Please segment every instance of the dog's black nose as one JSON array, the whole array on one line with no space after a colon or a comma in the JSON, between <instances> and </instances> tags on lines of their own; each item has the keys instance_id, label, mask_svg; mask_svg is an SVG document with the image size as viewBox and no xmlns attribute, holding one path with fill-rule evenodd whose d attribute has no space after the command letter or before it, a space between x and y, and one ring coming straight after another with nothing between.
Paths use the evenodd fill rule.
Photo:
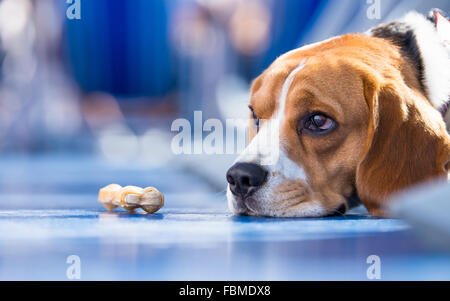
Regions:
<instances>
[{"instance_id":1,"label":"dog's black nose","mask_svg":"<svg viewBox=\"0 0 450 301\"><path fill-rule=\"evenodd\" d=\"M263 185L267 179L267 171L265 170L259 165L251 163L237 163L229 169L226 176L227 180L230 185L230 189L233 194L240 196L244 199L249 196L256 191L259 187Z\"/></svg>"}]
</instances>

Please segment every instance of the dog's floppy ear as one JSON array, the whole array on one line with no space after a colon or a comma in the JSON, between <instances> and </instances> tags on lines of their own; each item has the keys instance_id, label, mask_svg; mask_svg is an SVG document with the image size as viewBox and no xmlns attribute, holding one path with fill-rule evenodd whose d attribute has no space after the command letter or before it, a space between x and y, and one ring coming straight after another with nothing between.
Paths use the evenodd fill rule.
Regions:
<instances>
[{"instance_id":1,"label":"dog's floppy ear","mask_svg":"<svg viewBox=\"0 0 450 301\"><path fill-rule=\"evenodd\" d=\"M447 175L450 164L450 139L442 119L438 112L430 106L425 98L402 83L398 84L391 82L382 84L377 78L366 75L364 79L364 94L370 113L370 118L367 138L361 161L357 169L356 180L356 187L360 198L371 214L379 216L387 216L384 206L390 194L414 184L434 178Z\"/></svg>"}]
</instances>

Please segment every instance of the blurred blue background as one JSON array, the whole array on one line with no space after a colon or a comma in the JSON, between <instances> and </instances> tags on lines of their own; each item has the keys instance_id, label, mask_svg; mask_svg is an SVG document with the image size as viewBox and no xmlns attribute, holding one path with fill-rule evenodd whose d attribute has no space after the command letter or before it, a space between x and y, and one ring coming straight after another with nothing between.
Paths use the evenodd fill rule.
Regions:
<instances>
[{"instance_id":1,"label":"blurred blue background","mask_svg":"<svg viewBox=\"0 0 450 301\"><path fill-rule=\"evenodd\" d=\"M352 279L367 280L365 259L371 254L380 254L384 263L384 280L450 279L450 258L447 253L424 250L406 224L399 220L379 219L363 215L327 219L297 220L233 217L227 210L225 196L225 173L236 155L174 155L171 148L172 137L171 124L177 117L192 120L195 110L201 110L205 119L248 118L249 83L278 56L289 50L343 33L362 32L379 23L396 19L413 9L426 14L433 6L450 11L448 0L177 0L81 0L80 19L69 19L66 14L73 1L59 0L0 0L0 229L5 229L0 236L0 280L65 280L66 255L78 254L86 264L84 279L93 280L183 280L187 279L254 280ZM155 186L165 194L166 205L157 215L126 214L122 209L110 214L96 201L99 187L115 182L124 185ZM380 3L379 19L368 18L367 10L376 3ZM443 236L430 225L431 232L442 241Z\"/></svg>"},{"instance_id":2,"label":"blurred blue background","mask_svg":"<svg viewBox=\"0 0 450 301\"><path fill-rule=\"evenodd\" d=\"M45 152L68 152L83 153L134 160L142 154L146 143L140 143L146 134L161 140L174 136L169 130L171 121L178 117L192 119L194 110L202 110L204 118L218 118L241 117L245 108L249 83L278 56L291 49L336 35L349 32L362 32L381 22L396 19L412 9L425 13L434 6L449 10L449 1L380 0L380 19L369 19L367 11L374 1L358 0L285 0L281 1L269 0L137 0L133 1L111 0L81 1L81 19L68 19L65 12L72 5L62 0L0 0L0 152L28 153ZM113 141L111 133L128 137L137 146L112 154L103 153Z\"/></svg>"}]
</instances>

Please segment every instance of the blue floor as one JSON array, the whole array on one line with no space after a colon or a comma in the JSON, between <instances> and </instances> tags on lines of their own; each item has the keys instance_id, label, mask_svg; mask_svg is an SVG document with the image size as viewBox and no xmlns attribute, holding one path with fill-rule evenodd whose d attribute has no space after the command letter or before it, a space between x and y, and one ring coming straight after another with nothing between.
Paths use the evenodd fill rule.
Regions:
<instances>
[{"instance_id":1,"label":"blue floor","mask_svg":"<svg viewBox=\"0 0 450 301\"><path fill-rule=\"evenodd\" d=\"M5 157L0 160L0 280L67 280L66 271L69 266L66 262L68 255L78 255L81 261L81 280L367 280L366 271L369 266L366 262L368 255L377 255L381 260L381 280L450 280L450 255L426 249L416 237L407 224L400 220L381 219L355 214L344 217L309 219L276 219L232 216L227 210L224 193L217 192L198 177L180 168L170 167L162 169L114 165L90 158L61 156L31 158ZM166 206L153 216L140 213L130 214L122 210L109 213L96 201L98 188L114 181L122 185L155 186L165 194Z\"/></svg>"}]
</instances>

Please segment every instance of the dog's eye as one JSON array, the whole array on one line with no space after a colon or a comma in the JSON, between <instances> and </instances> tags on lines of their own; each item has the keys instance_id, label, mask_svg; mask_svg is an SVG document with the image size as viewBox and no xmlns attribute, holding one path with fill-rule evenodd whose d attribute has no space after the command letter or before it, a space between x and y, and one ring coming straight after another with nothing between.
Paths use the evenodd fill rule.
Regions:
<instances>
[{"instance_id":1,"label":"dog's eye","mask_svg":"<svg viewBox=\"0 0 450 301\"><path fill-rule=\"evenodd\" d=\"M254 124L255 127L257 132L259 132L260 120L256 115L253 109L254 108L249 107L251 111Z\"/></svg>"},{"instance_id":2,"label":"dog's eye","mask_svg":"<svg viewBox=\"0 0 450 301\"><path fill-rule=\"evenodd\" d=\"M315 133L325 133L330 131L334 129L336 125L336 122L331 118L325 115L320 113L317 113L310 116L305 120L303 128L310 132Z\"/></svg>"}]
</instances>

